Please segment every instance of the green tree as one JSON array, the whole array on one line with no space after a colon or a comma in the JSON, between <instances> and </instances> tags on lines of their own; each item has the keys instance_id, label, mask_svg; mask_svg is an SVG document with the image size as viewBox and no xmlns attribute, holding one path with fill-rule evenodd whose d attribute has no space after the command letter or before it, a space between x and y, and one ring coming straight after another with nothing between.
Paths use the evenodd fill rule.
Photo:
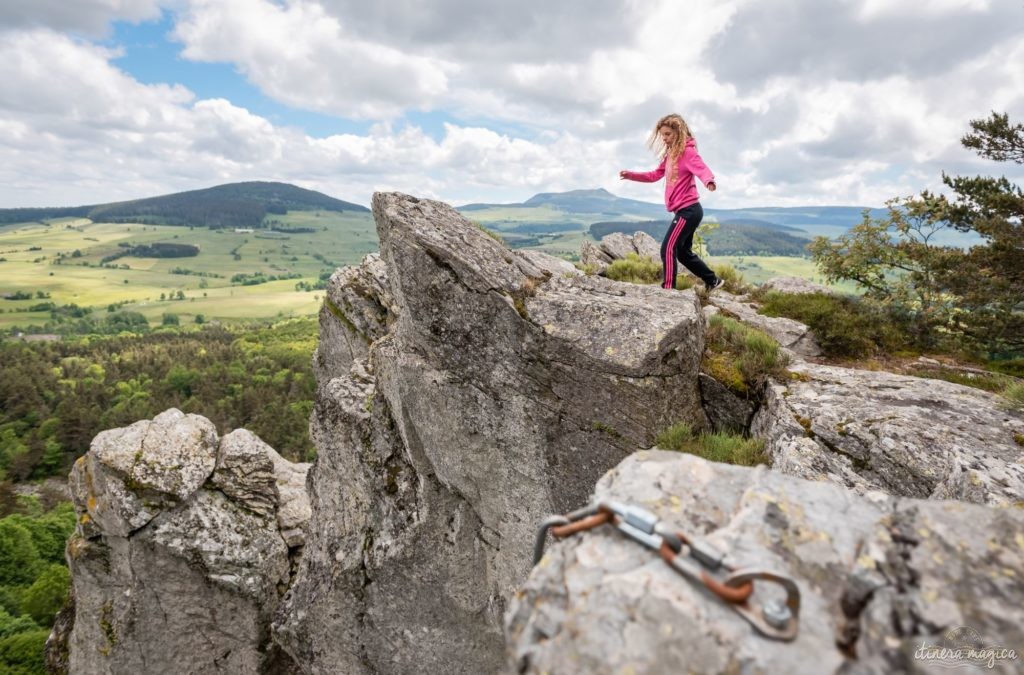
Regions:
<instances>
[{"instance_id":1,"label":"green tree","mask_svg":"<svg viewBox=\"0 0 1024 675\"><path fill-rule=\"evenodd\" d=\"M164 385L172 391L184 398L191 396L194 385L200 380L201 373L176 364L172 366L164 380Z\"/></svg>"},{"instance_id":2,"label":"green tree","mask_svg":"<svg viewBox=\"0 0 1024 675\"><path fill-rule=\"evenodd\" d=\"M919 343L929 347L944 335L954 337L961 343L986 351L990 357L1020 355L1024 349L1024 192L1005 178L942 176L950 192L949 196L930 193L891 201L887 217L875 221L868 217L847 235L831 241L819 237L808 248L828 281L847 279L860 284L868 298L885 303L906 314L916 328ZM1011 125L1007 115L993 113L991 118L971 121L972 132L961 139L964 146L975 150L983 157L1002 162L1024 163L1024 125ZM932 235L946 227L980 235L982 242L967 250L934 245Z\"/></svg>"},{"instance_id":3,"label":"green tree","mask_svg":"<svg viewBox=\"0 0 1024 675\"><path fill-rule=\"evenodd\" d=\"M47 627L52 626L56 614L63 606L67 599L70 586L70 574L68 568L61 564L51 564L40 574L24 593L22 599L22 608L38 625Z\"/></svg>"},{"instance_id":4,"label":"green tree","mask_svg":"<svg viewBox=\"0 0 1024 675\"><path fill-rule=\"evenodd\" d=\"M963 313L961 320L966 333L988 348L990 355L1018 355L1024 352L1024 191L1004 177L951 177L944 174L943 181L955 194L948 213L949 222L959 230L978 233L985 243L972 247L963 257L951 261L940 272L941 284L957 297ZM975 150L983 157L997 161L1024 164L1024 124L1011 125L1007 116L994 113L989 119L971 121L972 132L961 139L964 145Z\"/></svg>"},{"instance_id":5,"label":"green tree","mask_svg":"<svg viewBox=\"0 0 1024 675\"><path fill-rule=\"evenodd\" d=\"M0 480L5 477L6 471L17 458L29 452L28 448L13 428L6 428L0 432Z\"/></svg>"},{"instance_id":6,"label":"green tree","mask_svg":"<svg viewBox=\"0 0 1024 675\"><path fill-rule=\"evenodd\" d=\"M885 305L903 315L918 344L931 347L937 334L937 328L951 324L953 309L950 298L943 293L937 282L937 276L947 257L959 255L956 249L936 245L933 240L936 234L949 228L936 214L943 210L945 199L926 192L919 198L895 199L887 202L888 212L885 218L873 219L865 211L864 220L846 234L831 240L818 236L807 248L828 281L852 280L862 288L866 298Z\"/></svg>"},{"instance_id":7,"label":"green tree","mask_svg":"<svg viewBox=\"0 0 1024 675\"><path fill-rule=\"evenodd\" d=\"M0 520L0 585L18 585L31 583L35 579L41 564L39 554L29 531L21 524L11 520L12 515Z\"/></svg>"},{"instance_id":8,"label":"green tree","mask_svg":"<svg viewBox=\"0 0 1024 675\"><path fill-rule=\"evenodd\" d=\"M45 673L44 646L50 631L45 629L20 633L0 639L0 666L4 675L35 675Z\"/></svg>"},{"instance_id":9,"label":"green tree","mask_svg":"<svg viewBox=\"0 0 1024 675\"><path fill-rule=\"evenodd\" d=\"M13 615L7 611L4 607L0 606L0 638L4 638L15 634L33 630L38 630L39 626L28 616L20 615Z\"/></svg>"}]
</instances>

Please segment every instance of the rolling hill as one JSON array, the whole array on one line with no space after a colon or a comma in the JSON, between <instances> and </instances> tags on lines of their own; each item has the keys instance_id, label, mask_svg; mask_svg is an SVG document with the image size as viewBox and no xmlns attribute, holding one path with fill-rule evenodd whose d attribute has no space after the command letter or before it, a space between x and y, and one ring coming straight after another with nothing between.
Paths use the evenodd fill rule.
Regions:
<instances>
[{"instance_id":1,"label":"rolling hill","mask_svg":"<svg viewBox=\"0 0 1024 675\"><path fill-rule=\"evenodd\" d=\"M666 215L664 207L658 204L619 197L603 189L574 190L560 193L539 193L524 202L515 204L497 204L475 203L457 207L459 211L470 213L489 209L528 208L548 207L572 214L600 214L608 216L633 216L647 218L660 218Z\"/></svg>"},{"instance_id":2,"label":"rolling hill","mask_svg":"<svg viewBox=\"0 0 1024 675\"><path fill-rule=\"evenodd\" d=\"M159 225L208 227L212 229L232 227L260 228L268 214L284 214L290 211L302 211L369 212L366 207L336 199L318 192L283 183L271 182L243 182L131 201L73 207L0 209L0 224L26 222L65 217L87 218L95 222L128 222Z\"/></svg>"},{"instance_id":3,"label":"rolling hill","mask_svg":"<svg viewBox=\"0 0 1024 675\"><path fill-rule=\"evenodd\" d=\"M513 204L498 204L472 203L457 208L468 213L495 209L523 208L548 206L570 214L601 214L615 216L629 216L648 219L669 219L668 214L661 204L619 197L603 189L574 190L560 193L540 193L521 203ZM781 225L799 228L818 225L840 226L846 229L860 222L866 207L852 206L803 206L799 207L758 207L735 209L705 208L705 216L723 222L762 226ZM885 209L870 208L872 218L884 215Z\"/></svg>"}]
</instances>

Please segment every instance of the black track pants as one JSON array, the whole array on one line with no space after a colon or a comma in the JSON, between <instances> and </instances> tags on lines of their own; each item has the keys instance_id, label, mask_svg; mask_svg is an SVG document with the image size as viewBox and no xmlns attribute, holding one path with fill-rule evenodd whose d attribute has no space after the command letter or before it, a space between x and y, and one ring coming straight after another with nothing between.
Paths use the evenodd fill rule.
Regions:
<instances>
[{"instance_id":1,"label":"black track pants","mask_svg":"<svg viewBox=\"0 0 1024 675\"><path fill-rule=\"evenodd\" d=\"M677 211L661 245L661 256L663 267L662 287L668 289L675 288L675 279L677 272L677 259L688 270L709 286L715 282L717 276L692 250L693 236L703 217L703 209L698 201Z\"/></svg>"}]
</instances>

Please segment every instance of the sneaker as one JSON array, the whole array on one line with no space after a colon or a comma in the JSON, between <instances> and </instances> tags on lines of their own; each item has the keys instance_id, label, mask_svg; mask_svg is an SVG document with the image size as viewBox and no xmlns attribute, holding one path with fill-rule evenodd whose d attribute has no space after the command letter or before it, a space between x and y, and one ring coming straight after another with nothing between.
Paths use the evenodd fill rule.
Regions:
<instances>
[{"instance_id":1,"label":"sneaker","mask_svg":"<svg viewBox=\"0 0 1024 675\"><path fill-rule=\"evenodd\" d=\"M711 284L707 286L707 292L711 292L716 290L720 288L725 285L725 280L721 278L716 278L716 280Z\"/></svg>"}]
</instances>

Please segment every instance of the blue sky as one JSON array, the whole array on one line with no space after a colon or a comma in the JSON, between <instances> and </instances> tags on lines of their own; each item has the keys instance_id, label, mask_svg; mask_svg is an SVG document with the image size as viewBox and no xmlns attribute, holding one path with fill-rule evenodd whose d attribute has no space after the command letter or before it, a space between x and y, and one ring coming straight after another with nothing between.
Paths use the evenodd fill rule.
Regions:
<instances>
[{"instance_id":1,"label":"blue sky","mask_svg":"<svg viewBox=\"0 0 1024 675\"><path fill-rule=\"evenodd\" d=\"M621 195L658 202L660 187L618 181L619 168L650 169L657 160L644 144L654 120L675 111L687 117L720 188L702 199L707 206L881 205L886 199L940 187L940 173L1018 173L975 157L958 143L970 121L996 110L1024 120L1024 7L1014 0L921 0L910 4L881 0L652 0L522 1L471 0L106 0L38 1L0 7L0 207L79 204L128 199L243 180L281 180L365 204L374 190L398 190L457 203L522 201L539 192L602 187Z\"/></svg>"}]
</instances>

